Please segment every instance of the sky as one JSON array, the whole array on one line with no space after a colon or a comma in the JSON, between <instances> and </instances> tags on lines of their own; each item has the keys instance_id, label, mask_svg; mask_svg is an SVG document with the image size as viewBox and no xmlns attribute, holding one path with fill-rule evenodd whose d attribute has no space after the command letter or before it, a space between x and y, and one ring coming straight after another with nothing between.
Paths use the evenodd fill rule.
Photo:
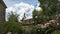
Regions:
<instances>
[{"instance_id":1,"label":"sky","mask_svg":"<svg viewBox=\"0 0 60 34\"><path fill-rule=\"evenodd\" d=\"M36 6L37 6L38 0L2 0L6 3L7 7L10 7L17 3L23 2L26 3Z\"/></svg>"},{"instance_id":2,"label":"sky","mask_svg":"<svg viewBox=\"0 0 60 34\"><path fill-rule=\"evenodd\" d=\"M28 19L32 18L32 13L34 9L40 10L41 8L38 6L40 5L38 1L39 0L3 0L5 3L7 7L6 10L6 21L8 21L9 14L11 14L11 10L14 14L18 14L19 15L18 19L19 21L22 20L22 19L24 15L25 12L26 15L26 19Z\"/></svg>"}]
</instances>

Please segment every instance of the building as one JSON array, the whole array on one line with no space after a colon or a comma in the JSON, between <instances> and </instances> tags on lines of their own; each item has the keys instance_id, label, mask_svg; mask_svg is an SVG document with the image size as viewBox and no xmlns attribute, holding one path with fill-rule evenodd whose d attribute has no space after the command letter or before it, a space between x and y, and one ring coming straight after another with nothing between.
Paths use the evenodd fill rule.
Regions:
<instances>
[{"instance_id":1,"label":"building","mask_svg":"<svg viewBox=\"0 0 60 34\"><path fill-rule=\"evenodd\" d=\"M33 24L34 23L33 19L26 19L22 21L22 24Z\"/></svg>"},{"instance_id":2,"label":"building","mask_svg":"<svg viewBox=\"0 0 60 34\"><path fill-rule=\"evenodd\" d=\"M24 16L22 20L21 19L23 25L24 24L33 24L34 22L33 18L27 19L25 15L26 15L24 12Z\"/></svg>"},{"instance_id":3,"label":"building","mask_svg":"<svg viewBox=\"0 0 60 34\"><path fill-rule=\"evenodd\" d=\"M0 0L0 22L4 22L5 20L5 9L7 8L4 2L2 1L4 0Z\"/></svg>"}]
</instances>

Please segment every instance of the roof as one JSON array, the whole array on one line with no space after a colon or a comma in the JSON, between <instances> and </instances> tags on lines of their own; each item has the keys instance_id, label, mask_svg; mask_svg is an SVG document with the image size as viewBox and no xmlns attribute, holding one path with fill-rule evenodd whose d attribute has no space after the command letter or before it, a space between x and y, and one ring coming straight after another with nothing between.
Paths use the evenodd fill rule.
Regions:
<instances>
[{"instance_id":1,"label":"roof","mask_svg":"<svg viewBox=\"0 0 60 34\"><path fill-rule=\"evenodd\" d=\"M34 19L32 17L28 17L23 20L25 20Z\"/></svg>"},{"instance_id":2,"label":"roof","mask_svg":"<svg viewBox=\"0 0 60 34\"><path fill-rule=\"evenodd\" d=\"M5 7L3 8L7 8L7 7L3 1L4 0L0 0L0 3Z\"/></svg>"}]
</instances>

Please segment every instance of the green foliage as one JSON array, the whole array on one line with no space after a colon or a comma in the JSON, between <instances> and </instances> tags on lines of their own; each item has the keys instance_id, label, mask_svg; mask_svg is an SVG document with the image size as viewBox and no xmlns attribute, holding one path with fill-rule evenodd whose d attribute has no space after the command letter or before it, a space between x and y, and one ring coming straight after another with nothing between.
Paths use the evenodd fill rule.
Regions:
<instances>
[{"instance_id":1,"label":"green foliage","mask_svg":"<svg viewBox=\"0 0 60 34\"><path fill-rule=\"evenodd\" d=\"M14 22L18 22L18 15L17 14L13 14L13 12L11 12L11 14L9 16L8 21Z\"/></svg>"},{"instance_id":2,"label":"green foliage","mask_svg":"<svg viewBox=\"0 0 60 34\"><path fill-rule=\"evenodd\" d=\"M18 23L18 15L17 14L13 14L13 12L11 12L11 15L9 17L7 22L0 24L0 31L5 33L9 32L16 33L14 32L21 33L22 31L22 24Z\"/></svg>"},{"instance_id":3,"label":"green foliage","mask_svg":"<svg viewBox=\"0 0 60 34\"><path fill-rule=\"evenodd\" d=\"M39 23L46 22L52 19L58 19L56 18L57 17L55 16L60 14L60 9L59 11L60 8L57 7L60 7L59 5L60 5L59 1L57 0L37 0L40 2L40 6L42 9L42 11L38 11L34 10L33 13L33 18L35 22L35 23ZM38 16L37 17L37 18L34 17ZM59 16L57 16L58 18ZM58 14L58 13L59 13L59 14Z\"/></svg>"},{"instance_id":4,"label":"green foliage","mask_svg":"<svg viewBox=\"0 0 60 34\"><path fill-rule=\"evenodd\" d=\"M50 33L52 34L60 34L60 30L56 30L52 32Z\"/></svg>"},{"instance_id":5,"label":"green foliage","mask_svg":"<svg viewBox=\"0 0 60 34\"><path fill-rule=\"evenodd\" d=\"M46 12L38 11L34 10L33 13L33 17L35 24L44 22L48 21L52 19L52 16L49 16Z\"/></svg>"},{"instance_id":6,"label":"green foliage","mask_svg":"<svg viewBox=\"0 0 60 34\"><path fill-rule=\"evenodd\" d=\"M18 23L12 22L8 22L3 25L8 28L8 31L13 31L14 32L19 31L22 27L22 25Z\"/></svg>"},{"instance_id":7,"label":"green foliage","mask_svg":"<svg viewBox=\"0 0 60 34\"><path fill-rule=\"evenodd\" d=\"M22 34L22 24L18 23L18 15L16 13L16 15L12 13L14 12L11 12L11 14L8 19L8 21L4 23L0 23L0 32L4 33L11 32L14 34L15 33L19 33L17 34L21 33Z\"/></svg>"},{"instance_id":8,"label":"green foliage","mask_svg":"<svg viewBox=\"0 0 60 34\"><path fill-rule=\"evenodd\" d=\"M5 29L5 26L4 28L3 23L0 23L0 31L1 33L6 31L8 29Z\"/></svg>"},{"instance_id":9,"label":"green foliage","mask_svg":"<svg viewBox=\"0 0 60 34\"><path fill-rule=\"evenodd\" d=\"M44 34L45 30L45 28L40 28L36 29L36 34Z\"/></svg>"},{"instance_id":10,"label":"green foliage","mask_svg":"<svg viewBox=\"0 0 60 34\"><path fill-rule=\"evenodd\" d=\"M56 29L56 24L51 24L46 28L45 33L46 34L52 34L50 33L58 29L57 27Z\"/></svg>"},{"instance_id":11,"label":"green foliage","mask_svg":"<svg viewBox=\"0 0 60 34\"><path fill-rule=\"evenodd\" d=\"M22 25L20 23L10 22L6 22L1 24L0 25L0 32L13 32L11 33L15 32L19 32L22 31Z\"/></svg>"}]
</instances>

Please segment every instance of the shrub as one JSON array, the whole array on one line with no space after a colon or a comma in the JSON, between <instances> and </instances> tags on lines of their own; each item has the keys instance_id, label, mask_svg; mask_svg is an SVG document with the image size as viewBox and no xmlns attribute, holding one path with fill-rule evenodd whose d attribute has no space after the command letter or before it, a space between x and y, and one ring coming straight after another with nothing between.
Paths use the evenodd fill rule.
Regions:
<instances>
[{"instance_id":1,"label":"shrub","mask_svg":"<svg viewBox=\"0 0 60 34\"><path fill-rule=\"evenodd\" d=\"M0 24L0 31L5 33L10 32L14 33L17 32L17 33L23 30L20 29L22 29L22 25L19 23L11 22L8 22Z\"/></svg>"},{"instance_id":2,"label":"shrub","mask_svg":"<svg viewBox=\"0 0 60 34\"><path fill-rule=\"evenodd\" d=\"M50 33L52 34L60 34L60 30L56 30L52 32Z\"/></svg>"}]
</instances>

